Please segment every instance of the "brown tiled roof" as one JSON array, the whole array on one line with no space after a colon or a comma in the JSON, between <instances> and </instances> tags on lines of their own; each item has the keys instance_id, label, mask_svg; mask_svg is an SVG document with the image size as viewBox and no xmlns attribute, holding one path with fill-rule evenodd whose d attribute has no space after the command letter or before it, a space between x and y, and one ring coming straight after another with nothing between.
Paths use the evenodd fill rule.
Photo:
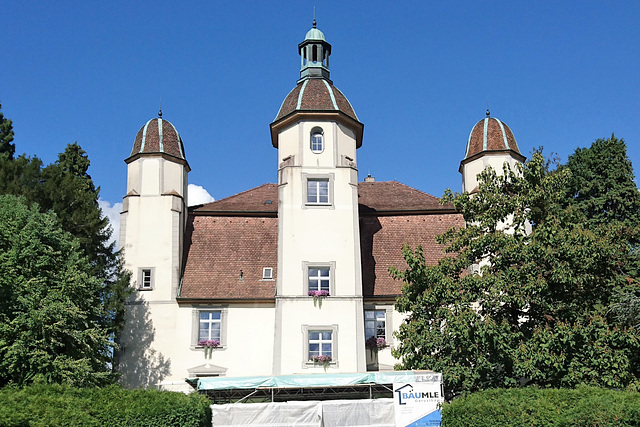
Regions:
<instances>
[{"instance_id":1,"label":"brown tiled roof","mask_svg":"<svg viewBox=\"0 0 640 427\"><path fill-rule=\"evenodd\" d=\"M185 239L185 264L181 290L179 297L183 299L273 299L275 294L275 281L271 280L262 280L263 267L272 267L275 280L277 270L277 217L253 217L193 216L189 217Z\"/></svg>"},{"instance_id":2,"label":"brown tiled roof","mask_svg":"<svg viewBox=\"0 0 640 427\"><path fill-rule=\"evenodd\" d=\"M377 182L358 182L359 209L361 214L389 212L439 211L452 210L453 206L449 204L441 205L438 198L396 181L381 181ZM235 195L192 208L195 214L234 213L243 215L253 213L277 213L278 207L278 195L277 184L268 183Z\"/></svg>"},{"instance_id":3,"label":"brown tiled roof","mask_svg":"<svg viewBox=\"0 0 640 427\"><path fill-rule=\"evenodd\" d=\"M318 78L310 78L300 82L287 96L283 102L274 122L286 116L294 111L340 111L352 118L358 120L353 108L343 93L334 86L329 80Z\"/></svg>"},{"instance_id":4,"label":"brown tiled roof","mask_svg":"<svg viewBox=\"0 0 640 427\"><path fill-rule=\"evenodd\" d=\"M464 223L462 216L456 213L441 213L443 214L379 216L367 216L361 217L360 222L363 292L364 297L378 296L394 296L400 294L402 282L394 279L390 276L388 269L393 266L404 272L407 267L402 255L402 248L405 243L415 249L418 244L422 245L427 263L433 265L444 255L442 245L435 243L435 237L452 227L463 227Z\"/></svg>"},{"instance_id":5,"label":"brown tiled roof","mask_svg":"<svg viewBox=\"0 0 640 427\"><path fill-rule=\"evenodd\" d=\"M468 139L467 148L465 155L465 159L473 156L484 151L501 151L510 150L520 154L515 138L511 130L506 124L495 118L488 117L475 124ZM484 130L485 122L487 126L487 131L486 136Z\"/></svg>"},{"instance_id":6,"label":"brown tiled roof","mask_svg":"<svg viewBox=\"0 0 640 427\"><path fill-rule=\"evenodd\" d=\"M277 259L277 201L278 193L276 184L265 184L233 196L200 206L192 210L188 223L185 246L185 269L180 297L186 299L273 299L275 292L275 281L261 281L263 267L273 267L275 279ZM406 269L401 250L404 242L413 247L422 243L428 263L435 263L442 255L442 246L435 244L435 236L442 233L452 226L463 226L462 216L454 212L451 206L440 205L437 198L397 182L361 182L358 186L364 297L399 295L402 283L391 278L388 272L390 266ZM265 204L265 200L271 200L272 204ZM244 276L240 280L240 270Z\"/></svg>"},{"instance_id":7,"label":"brown tiled roof","mask_svg":"<svg viewBox=\"0 0 640 427\"><path fill-rule=\"evenodd\" d=\"M229 197L212 202L193 208L193 212L197 214L218 213L236 213L246 215L250 213L277 213L278 207L278 193L277 184L266 183L262 185Z\"/></svg>"},{"instance_id":8,"label":"brown tiled roof","mask_svg":"<svg viewBox=\"0 0 640 427\"><path fill-rule=\"evenodd\" d=\"M358 183L358 199L360 214L375 212L423 211L440 210L452 210L453 206L449 204L445 205L441 205L438 198L403 184L396 181L382 181L378 182L362 182Z\"/></svg>"},{"instance_id":9,"label":"brown tiled roof","mask_svg":"<svg viewBox=\"0 0 640 427\"><path fill-rule=\"evenodd\" d=\"M164 153L185 160L183 144L181 139L176 129L169 121L159 118L155 118L148 121L138 132L135 138L131 156L142 153Z\"/></svg>"}]
</instances>

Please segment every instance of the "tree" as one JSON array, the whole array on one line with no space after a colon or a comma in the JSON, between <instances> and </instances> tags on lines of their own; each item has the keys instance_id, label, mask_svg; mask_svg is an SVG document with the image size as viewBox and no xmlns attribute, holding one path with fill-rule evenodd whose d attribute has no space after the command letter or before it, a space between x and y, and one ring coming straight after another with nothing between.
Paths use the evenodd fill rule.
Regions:
<instances>
[{"instance_id":1,"label":"tree","mask_svg":"<svg viewBox=\"0 0 640 427\"><path fill-rule=\"evenodd\" d=\"M632 257L626 234L638 235L638 230L615 223L594 229L586 228L584 214L566 202L566 190L571 179L571 172L567 167L548 172L542 154L535 152L531 160L515 171L506 166L501 177L489 168L480 174L479 192L473 195L446 193L443 202L451 202L464 217L467 227L447 231L438 241L446 244L449 254L434 266L426 265L422 249L403 248L408 267L405 271L392 270L392 274L406 283L395 307L409 315L398 331L399 344L393 352L405 369L431 369L443 372L445 386L453 394L495 387L512 387L528 384L558 387L570 387L582 383L612 387L625 387L640 380L640 338L633 327L620 324L609 309L621 292L634 292L638 287L636 279L627 275L623 267Z\"/></svg>"},{"instance_id":2,"label":"tree","mask_svg":"<svg viewBox=\"0 0 640 427\"><path fill-rule=\"evenodd\" d=\"M102 385L111 381L112 377L108 364L113 346L106 327L97 320L105 317L103 304L100 300L101 281L89 273L91 269L88 257L80 251L78 240L61 228L54 213L40 213L37 204L27 206L24 199L4 194L0 199L0 297L0 386L8 384L27 385L39 376L49 383L68 383L78 386Z\"/></svg>"},{"instance_id":3,"label":"tree","mask_svg":"<svg viewBox=\"0 0 640 427\"><path fill-rule=\"evenodd\" d=\"M38 201L43 210L52 209L57 215L62 227L79 239L81 248L89 258L94 268L94 272L102 277L109 273L106 267L111 266L115 259L115 243L109 242L112 231L107 217L103 215L98 203L100 188L96 188L88 171L90 162L85 151L76 142L68 145L63 152L59 154L56 162L45 167L42 172L42 190Z\"/></svg>"},{"instance_id":4,"label":"tree","mask_svg":"<svg viewBox=\"0 0 640 427\"><path fill-rule=\"evenodd\" d=\"M12 127L12 120L6 119L1 111L2 107L0 103L0 157L4 154L9 159L13 159L15 151L15 146L12 142L14 137L14 133Z\"/></svg>"},{"instance_id":5,"label":"tree","mask_svg":"<svg viewBox=\"0 0 640 427\"><path fill-rule=\"evenodd\" d=\"M123 267L118 257L114 242L109 242L113 231L106 216L104 216L98 202L100 189L96 188L91 177L88 173L90 162L85 151L76 142L68 145L63 152L59 154L57 161L42 170L41 188L38 201L43 209L51 209L56 213L60 226L79 240L80 248L90 261L91 268L90 273L101 280L102 285L99 291L99 298L104 307L103 318L99 320L113 336L116 342L124 324L124 303L131 291L128 291L130 275Z\"/></svg>"},{"instance_id":6,"label":"tree","mask_svg":"<svg viewBox=\"0 0 640 427\"><path fill-rule=\"evenodd\" d=\"M612 135L610 139L598 139L588 148L579 148L569 157L566 167L572 172L567 187L567 201L572 204L585 215L589 227L594 227L600 225L608 225L614 221L632 227L640 226L640 193L635 183L632 165L626 153L626 145L623 140Z\"/></svg>"},{"instance_id":7,"label":"tree","mask_svg":"<svg viewBox=\"0 0 640 427\"><path fill-rule=\"evenodd\" d=\"M68 145L63 153L60 153L56 162L43 168L41 160L36 157L30 158L25 155L15 157L0 153L0 194L11 194L24 197L27 204L36 204L42 212L53 211L61 228L70 233L77 239L81 253L87 256L89 263L87 273L99 280L101 284L96 290L96 296L102 309L94 313L101 317L89 320L97 322L109 332L113 341L117 343L124 323L124 303L131 291L129 290L130 274L124 269L113 242L110 241L112 230L98 203L99 192L88 173L90 163L87 155L77 143Z\"/></svg>"}]
</instances>

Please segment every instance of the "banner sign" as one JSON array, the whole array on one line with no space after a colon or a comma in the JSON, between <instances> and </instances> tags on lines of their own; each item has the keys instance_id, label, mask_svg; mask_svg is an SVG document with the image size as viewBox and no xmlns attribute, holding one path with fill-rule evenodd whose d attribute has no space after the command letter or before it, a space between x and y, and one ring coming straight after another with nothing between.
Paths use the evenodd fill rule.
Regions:
<instances>
[{"instance_id":1,"label":"banner sign","mask_svg":"<svg viewBox=\"0 0 640 427\"><path fill-rule=\"evenodd\" d=\"M439 407L444 401L442 381L442 374L438 373L426 373L422 375L416 375L415 382L407 383L393 383L395 420L396 426L409 427L416 427L420 426L431 427L441 425L441 416Z\"/></svg>"}]
</instances>

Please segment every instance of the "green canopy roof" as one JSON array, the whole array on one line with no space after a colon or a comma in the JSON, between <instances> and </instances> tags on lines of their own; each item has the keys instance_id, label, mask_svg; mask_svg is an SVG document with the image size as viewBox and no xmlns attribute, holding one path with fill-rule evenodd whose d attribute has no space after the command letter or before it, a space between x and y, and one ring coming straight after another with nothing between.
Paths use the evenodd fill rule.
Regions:
<instances>
[{"instance_id":1,"label":"green canopy roof","mask_svg":"<svg viewBox=\"0 0 640 427\"><path fill-rule=\"evenodd\" d=\"M274 376L228 377L210 377L198 378L197 389L202 390L258 389L256 388L297 388L320 387L335 387L372 384L389 384L405 382L423 382L428 381L441 382L442 374L431 371L389 371L386 372L346 373L328 374L301 374ZM191 378L190 383L195 382Z\"/></svg>"}]
</instances>

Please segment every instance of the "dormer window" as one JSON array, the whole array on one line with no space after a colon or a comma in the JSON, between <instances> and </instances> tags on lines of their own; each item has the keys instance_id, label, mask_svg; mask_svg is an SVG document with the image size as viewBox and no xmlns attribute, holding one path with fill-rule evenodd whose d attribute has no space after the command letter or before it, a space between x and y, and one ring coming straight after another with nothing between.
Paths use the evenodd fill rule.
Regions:
<instances>
[{"instance_id":1,"label":"dormer window","mask_svg":"<svg viewBox=\"0 0 640 427\"><path fill-rule=\"evenodd\" d=\"M273 268L269 267L265 267L263 268L263 272L262 279L265 280L272 280L273 278Z\"/></svg>"},{"instance_id":2,"label":"dormer window","mask_svg":"<svg viewBox=\"0 0 640 427\"><path fill-rule=\"evenodd\" d=\"M314 128L311 133L310 145L312 153L321 153L324 148L323 136L323 132L321 128Z\"/></svg>"}]
</instances>

